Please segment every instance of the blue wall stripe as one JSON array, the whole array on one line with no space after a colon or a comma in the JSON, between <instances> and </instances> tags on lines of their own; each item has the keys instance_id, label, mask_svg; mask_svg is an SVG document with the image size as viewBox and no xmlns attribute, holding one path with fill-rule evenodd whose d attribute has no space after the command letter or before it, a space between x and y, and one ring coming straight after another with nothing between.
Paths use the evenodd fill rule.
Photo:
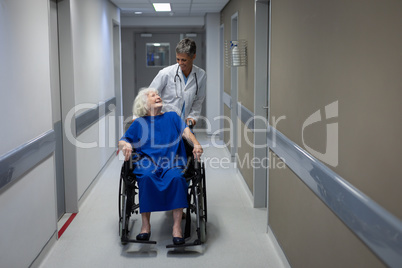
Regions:
<instances>
[{"instance_id":1,"label":"blue wall stripe","mask_svg":"<svg viewBox=\"0 0 402 268\"><path fill-rule=\"evenodd\" d=\"M100 119L101 118L111 112L115 108L116 104L116 98L112 97L104 103L102 103L97 106L93 109L90 109L82 113L75 118L76 126L76 136L79 136L81 134L92 125L99 121Z\"/></svg>"},{"instance_id":2,"label":"blue wall stripe","mask_svg":"<svg viewBox=\"0 0 402 268\"><path fill-rule=\"evenodd\" d=\"M20 178L26 173L52 154L55 149L55 135L54 130L49 130L49 131L11 151L0 157L0 189L4 188L4 187Z\"/></svg>"},{"instance_id":3,"label":"blue wall stripe","mask_svg":"<svg viewBox=\"0 0 402 268\"><path fill-rule=\"evenodd\" d=\"M231 96L225 92L223 92L223 103L230 108L231 108L232 104L231 106L231 100L232 102Z\"/></svg>"},{"instance_id":4,"label":"blue wall stripe","mask_svg":"<svg viewBox=\"0 0 402 268\"><path fill-rule=\"evenodd\" d=\"M345 180L322 163L309 154L277 130L270 126L268 129L268 145L272 151L285 161L286 165L335 213L378 257L391 267L400 267L402 263L402 222Z\"/></svg>"},{"instance_id":5,"label":"blue wall stripe","mask_svg":"<svg viewBox=\"0 0 402 268\"><path fill-rule=\"evenodd\" d=\"M75 118L76 126L76 136L78 136L82 133L92 125L97 122L102 115L100 115L100 111L104 110L102 109L104 105L105 104L97 105L94 109L90 109L82 113Z\"/></svg>"},{"instance_id":6,"label":"blue wall stripe","mask_svg":"<svg viewBox=\"0 0 402 268\"><path fill-rule=\"evenodd\" d=\"M238 103L238 109L237 114L243 123L243 124L247 124L247 127L251 130L255 129L254 128L254 120L251 120L249 121L250 118L254 118L254 113L249 110L239 102ZM223 103L231 109L232 109L232 99L230 95L225 92L223 92Z\"/></svg>"},{"instance_id":7,"label":"blue wall stripe","mask_svg":"<svg viewBox=\"0 0 402 268\"><path fill-rule=\"evenodd\" d=\"M243 123L244 124L245 124L248 129L253 130L254 130L254 122L253 117L254 119L254 113L247 109L245 106L241 105L241 103L238 103L238 115Z\"/></svg>"},{"instance_id":8,"label":"blue wall stripe","mask_svg":"<svg viewBox=\"0 0 402 268\"><path fill-rule=\"evenodd\" d=\"M105 111L105 113L106 115L114 110L116 106L116 99L117 98L113 97L111 98L105 102L106 113Z\"/></svg>"}]
</instances>

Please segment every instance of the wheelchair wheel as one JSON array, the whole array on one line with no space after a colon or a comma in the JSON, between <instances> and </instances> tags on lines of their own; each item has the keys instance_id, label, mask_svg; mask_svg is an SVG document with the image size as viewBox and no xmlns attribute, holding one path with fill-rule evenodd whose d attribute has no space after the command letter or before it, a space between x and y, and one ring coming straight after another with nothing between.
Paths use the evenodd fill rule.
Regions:
<instances>
[{"instance_id":1,"label":"wheelchair wheel","mask_svg":"<svg viewBox=\"0 0 402 268\"><path fill-rule=\"evenodd\" d=\"M129 223L130 213L127 213L127 205L128 201L127 194L127 189L123 178L121 176L120 180L119 189L119 233L121 240L121 242L123 245L127 243L126 241L128 237L128 227Z\"/></svg>"},{"instance_id":2,"label":"wheelchair wheel","mask_svg":"<svg viewBox=\"0 0 402 268\"><path fill-rule=\"evenodd\" d=\"M207 222L207 203L206 186L205 169L204 163L202 163L201 168L201 172L202 178L201 183L203 191L203 195L204 211L205 222Z\"/></svg>"},{"instance_id":3,"label":"wheelchair wheel","mask_svg":"<svg viewBox=\"0 0 402 268\"><path fill-rule=\"evenodd\" d=\"M203 213L200 213L200 240L202 243L206 242L206 232L207 234L206 225L206 218L204 212L204 198L202 194L200 196L200 207L201 205L200 211Z\"/></svg>"},{"instance_id":4,"label":"wheelchair wheel","mask_svg":"<svg viewBox=\"0 0 402 268\"><path fill-rule=\"evenodd\" d=\"M202 184L201 183L197 189L197 193L195 196L196 207L197 221L197 232L199 240L203 243L206 242L206 236L207 232L206 227L206 216L205 211L206 213L205 202L206 200L204 199L205 195L205 190L202 186Z\"/></svg>"}]
</instances>

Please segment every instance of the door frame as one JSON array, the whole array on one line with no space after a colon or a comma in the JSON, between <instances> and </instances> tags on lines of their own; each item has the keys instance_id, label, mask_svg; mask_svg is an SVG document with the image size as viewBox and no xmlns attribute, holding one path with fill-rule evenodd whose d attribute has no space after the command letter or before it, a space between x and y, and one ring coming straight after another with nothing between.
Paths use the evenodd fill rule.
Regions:
<instances>
[{"instance_id":1,"label":"door frame","mask_svg":"<svg viewBox=\"0 0 402 268\"><path fill-rule=\"evenodd\" d=\"M254 147L254 157L261 159L260 163L264 163L269 164L269 155L267 143L267 130L269 118L269 70L268 66L269 58L269 26L269 1L266 0L262 1L259 0L255 2L255 23L254 76ZM253 185L254 207L259 208L267 207L268 197L268 167L264 167L254 169L253 176Z\"/></svg>"},{"instance_id":2,"label":"door frame","mask_svg":"<svg viewBox=\"0 0 402 268\"><path fill-rule=\"evenodd\" d=\"M238 132L239 134L238 125L238 71L237 67L230 67L231 75L231 108L232 132L231 136L232 140L230 144L231 161L236 163L236 157L238 149ZM231 16L231 40L238 40L238 11Z\"/></svg>"}]
</instances>

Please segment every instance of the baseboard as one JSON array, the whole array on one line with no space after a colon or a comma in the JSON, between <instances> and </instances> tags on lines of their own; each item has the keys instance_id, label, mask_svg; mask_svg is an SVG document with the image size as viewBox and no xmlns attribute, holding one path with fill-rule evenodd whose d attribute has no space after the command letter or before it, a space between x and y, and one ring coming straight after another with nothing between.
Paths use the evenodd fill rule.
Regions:
<instances>
[{"instance_id":1,"label":"baseboard","mask_svg":"<svg viewBox=\"0 0 402 268\"><path fill-rule=\"evenodd\" d=\"M240 181L240 183L242 186L242 187L246 193L246 195L250 198L248 198L252 207L254 207L254 199L253 195L248 186L243 176L237 166L237 163L233 162L233 169L235 169L236 173L237 174ZM227 157L231 157L231 154L229 149L226 145L226 147L224 147Z\"/></svg>"},{"instance_id":2,"label":"baseboard","mask_svg":"<svg viewBox=\"0 0 402 268\"><path fill-rule=\"evenodd\" d=\"M251 207L254 207L254 197L247 184L240 170L235 165L234 169L235 168L239 178L240 182L246 193L250 202Z\"/></svg>"},{"instance_id":3,"label":"baseboard","mask_svg":"<svg viewBox=\"0 0 402 268\"><path fill-rule=\"evenodd\" d=\"M36 268L40 267L40 265L47 256L49 253L51 249L55 244L57 241L57 229L45 245L39 254L31 264L29 267L32 268Z\"/></svg>"},{"instance_id":4,"label":"baseboard","mask_svg":"<svg viewBox=\"0 0 402 268\"><path fill-rule=\"evenodd\" d=\"M276 252L284 267L290 268L291 267L288 261L288 260L274 234L269 225L268 224L267 231L267 232L269 239L272 243Z\"/></svg>"}]
</instances>

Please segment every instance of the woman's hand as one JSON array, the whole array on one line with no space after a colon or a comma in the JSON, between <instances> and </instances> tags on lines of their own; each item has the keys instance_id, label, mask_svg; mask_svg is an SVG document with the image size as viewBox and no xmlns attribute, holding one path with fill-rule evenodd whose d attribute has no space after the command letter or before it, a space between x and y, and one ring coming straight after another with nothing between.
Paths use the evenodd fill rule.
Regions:
<instances>
[{"instance_id":1,"label":"woman's hand","mask_svg":"<svg viewBox=\"0 0 402 268\"><path fill-rule=\"evenodd\" d=\"M128 161L130 158L132 154L132 149L133 151L131 144L124 141L119 141L119 150L121 150L125 158L125 161Z\"/></svg>"},{"instance_id":2,"label":"woman's hand","mask_svg":"<svg viewBox=\"0 0 402 268\"><path fill-rule=\"evenodd\" d=\"M203 151L202 147L189 128L189 127L184 128L183 137L189 141L193 146L193 154L195 158L196 159L200 160L201 154L202 156Z\"/></svg>"},{"instance_id":3,"label":"woman's hand","mask_svg":"<svg viewBox=\"0 0 402 268\"><path fill-rule=\"evenodd\" d=\"M203 150L200 144L196 144L198 145L194 145L193 152L193 154L195 158L196 159L200 160L200 158L203 152Z\"/></svg>"}]
</instances>

